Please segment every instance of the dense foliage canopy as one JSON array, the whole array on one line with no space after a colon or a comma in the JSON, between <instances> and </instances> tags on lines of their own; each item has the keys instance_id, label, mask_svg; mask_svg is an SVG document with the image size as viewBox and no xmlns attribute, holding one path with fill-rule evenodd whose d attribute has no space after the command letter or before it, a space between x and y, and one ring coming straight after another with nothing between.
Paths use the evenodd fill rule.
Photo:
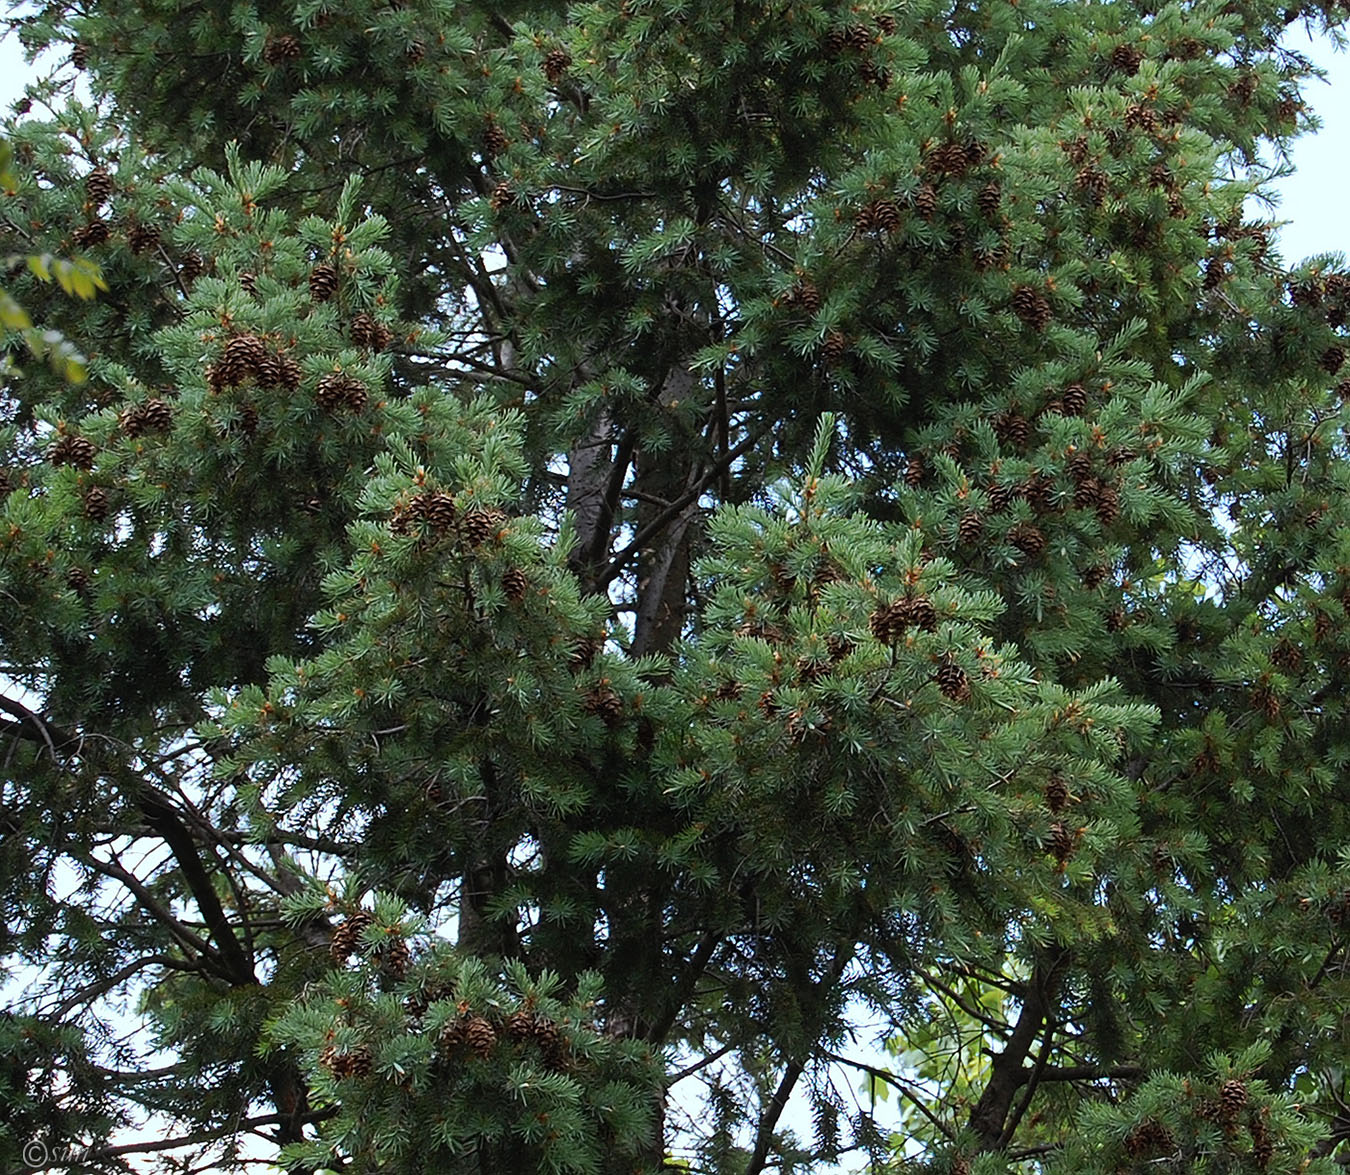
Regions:
<instances>
[{"instance_id":1,"label":"dense foliage canopy","mask_svg":"<svg viewBox=\"0 0 1350 1175\"><path fill-rule=\"evenodd\" d=\"M1336 37L1346 5L1265 0L62 0L14 9L16 33L49 69L4 129L14 157L0 209L10 361L0 392L0 1166L111 1172L188 1159L221 1171L267 1158L304 1172L807 1172L843 1167L932 1172L1333 1172L1350 1133L1347 936L1350 907L1350 475L1343 379L1350 280L1335 258L1283 261L1258 197L1307 115L1308 62L1281 44L1295 22ZM88 366L33 361L34 328L86 353Z\"/></svg>"}]
</instances>

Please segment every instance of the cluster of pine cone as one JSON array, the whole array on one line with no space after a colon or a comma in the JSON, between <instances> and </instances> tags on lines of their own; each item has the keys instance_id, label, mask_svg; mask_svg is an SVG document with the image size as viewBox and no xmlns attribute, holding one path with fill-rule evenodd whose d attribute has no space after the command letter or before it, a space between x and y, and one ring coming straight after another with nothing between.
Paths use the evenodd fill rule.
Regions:
<instances>
[{"instance_id":1,"label":"cluster of pine cone","mask_svg":"<svg viewBox=\"0 0 1350 1175\"><path fill-rule=\"evenodd\" d=\"M531 1045L538 1048L547 1066L554 1070L561 1069L566 1062L566 1042L555 1022L530 1008L521 1007L497 1023L485 1016L464 1009L458 1018L446 1024L437 1040L437 1054L444 1060L448 1060L464 1049L481 1059L487 1059L502 1041L519 1046Z\"/></svg>"},{"instance_id":2,"label":"cluster of pine cone","mask_svg":"<svg viewBox=\"0 0 1350 1175\"><path fill-rule=\"evenodd\" d=\"M882 604L872 614L869 623L873 635L882 643L892 645L903 637L908 628L914 627L926 632L933 632L937 625L937 612L928 596L921 594L904 596L888 604Z\"/></svg>"},{"instance_id":3,"label":"cluster of pine cone","mask_svg":"<svg viewBox=\"0 0 1350 1175\"><path fill-rule=\"evenodd\" d=\"M168 430L172 424L172 409L168 402L159 398L152 398L140 403L128 406L119 415L119 427L128 437L135 438L149 432Z\"/></svg>"},{"instance_id":4,"label":"cluster of pine cone","mask_svg":"<svg viewBox=\"0 0 1350 1175\"><path fill-rule=\"evenodd\" d=\"M292 392L299 387L301 372L298 364L289 355L271 351L260 337L247 333L233 336L226 344L220 360L206 371L208 384L214 389L239 386L251 379L260 387L278 387Z\"/></svg>"}]
</instances>

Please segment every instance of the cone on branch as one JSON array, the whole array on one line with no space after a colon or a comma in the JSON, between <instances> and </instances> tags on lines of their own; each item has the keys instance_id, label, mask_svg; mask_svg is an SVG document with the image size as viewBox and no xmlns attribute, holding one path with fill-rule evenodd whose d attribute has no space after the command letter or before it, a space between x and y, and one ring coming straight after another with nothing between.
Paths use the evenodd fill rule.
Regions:
<instances>
[{"instance_id":1,"label":"cone on branch","mask_svg":"<svg viewBox=\"0 0 1350 1175\"><path fill-rule=\"evenodd\" d=\"M528 590L529 582L524 572L517 568L511 568L502 576L501 585L504 593L508 600L514 603L520 602L525 596Z\"/></svg>"},{"instance_id":2,"label":"cone on branch","mask_svg":"<svg viewBox=\"0 0 1350 1175\"><path fill-rule=\"evenodd\" d=\"M321 1066L330 1072L335 1079L342 1080L367 1077L373 1069L373 1054L368 1046L360 1045L351 1051L339 1052L334 1045L329 1045L320 1053L319 1062Z\"/></svg>"},{"instance_id":3,"label":"cone on branch","mask_svg":"<svg viewBox=\"0 0 1350 1175\"><path fill-rule=\"evenodd\" d=\"M132 253L138 255L157 248L161 239L160 231L152 225L147 225L137 220L133 220L126 226L126 238Z\"/></svg>"},{"instance_id":4,"label":"cone on branch","mask_svg":"<svg viewBox=\"0 0 1350 1175\"><path fill-rule=\"evenodd\" d=\"M339 283L339 276L336 268L327 263L319 263L312 268L308 281L310 292L313 300L320 303L329 301L337 291Z\"/></svg>"},{"instance_id":5,"label":"cone on branch","mask_svg":"<svg viewBox=\"0 0 1350 1175\"><path fill-rule=\"evenodd\" d=\"M253 334L243 334L232 337L227 343L220 360L216 366L216 374L223 386L237 386L254 377L266 359L268 352L262 340Z\"/></svg>"},{"instance_id":6,"label":"cone on branch","mask_svg":"<svg viewBox=\"0 0 1350 1175\"><path fill-rule=\"evenodd\" d=\"M72 236L72 241L75 246L81 249L91 248L104 244L110 239L111 231L106 221L98 218L94 218L84 225L75 230Z\"/></svg>"},{"instance_id":7,"label":"cone on branch","mask_svg":"<svg viewBox=\"0 0 1350 1175\"><path fill-rule=\"evenodd\" d=\"M173 414L171 405L163 399L151 398L142 403L130 406L119 415L119 427L129 437L134 438L150 432L166 431L172 426Z\"/></svg>"},{"instance_id":8,"label":"cone on branch","mask_svg":"<svg viewBox=\"0 0 1350 1175\"><path fill-rule=\"evenodd\" d=\"M359 910L344 920L334 931L330 944L330 954L334 962L340 966L345 964L351 955L358 951L362 935L374 923L374 917L369 911Z\"/></svg>"},{"instance_id":9,"label":"cone on branch","mask_svg":"<svg viewBox=\"0 0 1350 1175\"><path fill-rule=\"evenodd\" d=\"M88 470L92 468L97 452L96 446L86 438L70 434L62 434L47 450L47 460L54 466L68 465L83 470Z\"/></svg>"},{"instance_id":10,"label":"cone on branch","mask_svg":"<svg viewBox=\"0 0 1350 1175\"><path fill-rule=\"evenodd\" d=\"M111 495L105 487L99 486L93 486L85 493L82 506L82 511L85 517L92 521L101 521L107 517L111 509Z\"/></svg>"},{"instance_id":11,"label":"cone on branch","mask_svg":"<svg viewBox=\"0 0 1350 1175\"><path fill-rule=\"evenodd\" d=\"M1014 291L1011 301L1011 310L1024 323L1037 332L1044 331L1053 319L1053 312L1048 300L1042 292L1028 285L1019 285Z\"/></svg>"},{"instance_id":12,"label":"cone on branch","mask_svg":"<svg viewBox=\"0 0 1350 1175\"><path fill-rule=\"evenodd\" d=\"M984 527L984 519L978 511L971 510L964 513L959 520L957 530L959 542L963 545L976 545L983 535Z\"/></svg>"},{"instance_id":13,"label":"cone on branch","mask_svg":"<svg viewBox=\"0 0 1350 1175\"><path fill-rule=\"evenodd\" d=\"M605 725L612 728L620 724L623 716L623 700L608 684L607 678L588 691L583 701L583 709L588 713L600 718Z\"/></svg>"},{"instance_id":14,"label":"cone on branch","mask_svg":"<svg viewBox=\"0 0 1350 1175\"><path fill-rule=\"evenodd\" d=\"M349 373L342 371L331 371L321 376L316 385L315 398L320 407L329 412L335 412L345 409L355 413L363 411L367 405L369 397L364 384Z\"/></svg>"},{"instance_id":15,"label":"cone on branch","mask_svg":"<svg viewBox=\"0 0 1350 1175\"><path fill-rule=\"evenodd\" d=\"M936 672L935 679L941 693L950 700L960 702L968 700L972 696L968 677L964 670L950 657L942 661Z\"/></svg>"},{"instance_id":16,"label":"cone on branch","mask_svg":"<svg viewBox=\"0 0 1350 1175\"><path fill-rule=\"evenodd\" d=\"M561 48L554 48L547 53L543 61L542 68L546 79L551 83L557 83L566 73L573 62L571 55Z\"/></svg>"},{"instance_id":17,"label":"cone on branch","mask_svg":"<svg viewBox=\"0 0 1350 1175\"><path fill-rule=\"evenodd\" d=\"M466 545L473 547L477 547L496 539L505 522L505 516L498 511L483 509L475 509L463 515L460 525L460 533Z\"/></svg>"},{"instance_id":18,"label":"cone on branch","mask_svg":"<svg viewBox=\"0 0 1350 1175\"><path fill-rule=\"evenodd\" d=\"M87 174L85 178L85 189L87 204L91 211L96 210L110 199L114 190L114 183L111 175L106 166L100 165Z\"/></svg>"},{"instance_id":19,"label":"cone on branch","mask_svg":"<svg viewBox=\"0 0 1350 1175\"><path fill-rule=\"evenodd\" d=\"M302 55L302 47L298 38L291 34L282 34L277 36L268 35L262 54L263 61L269 65L276 66L297 60Z\"/></svg>"}]
</instances>

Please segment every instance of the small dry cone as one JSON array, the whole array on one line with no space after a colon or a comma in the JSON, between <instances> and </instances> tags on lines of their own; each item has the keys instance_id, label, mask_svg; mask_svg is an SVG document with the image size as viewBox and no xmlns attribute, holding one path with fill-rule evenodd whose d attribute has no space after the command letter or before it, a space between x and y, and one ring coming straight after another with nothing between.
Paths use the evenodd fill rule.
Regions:
<instances>
[{"instance_id":1,"label":"small dry cone","mask_svg":"<svg viewBox=\"0 0 1350 1175\"><path fill-rule=\"evenodd\" d=\"M373 916L370 912L361 910L346 919L335 929L330 945L330 953L334 962L343 965L350 956L358 950L361 936L373 923Z\"/></svg>"},{"instance_id":2,"label":"small dry cone","mask_svg":"<svg viewBox=\"0 0 1350 1175\"><path fill-rule=\"evenodd\" d=\"M569 668L574 672L580 672L591 667L597 655L603 650L605 641L603 636L586 636L577 639L570 648L568 656Z\"/></svg>"},{"instance_id":3,"label":"small dry cone","mask_svg":"<svg viewBox=\"0 0 1350 1175\"><path fill-rule=\"evenodd\" d=\"M206 272L208 267L206 261L197 252L190 252L182 258L179 264L178 272L180 280L186 285L191 285L195 280Z\"/></svg>"},{"instance_id":4,"label":"small dry cone","mask_svg":"<svg viewBox=\"0 0 1350 1175\"><path fill-rule=\"evenodd\" d=\"M326 263L320 263L312 269L309 278L309 286L312 299L317 302L328 302L337 291L339 280L337 271L333 266Z\"/></svg>"},{"instance_id":5,"label":"small dry cone","mask_svg":"<svg viewBox=\"0 0 1350 1175\"><path fill-rule=\"evenodd\" d=\"M510 1014L506 1019L503 1025L504 1035L510 1040L516 1043L522 1043L530 1041L533 1035L535 1015L531 1011L525 1008L520 1008Z\"/></svg>"},{"instance_id":6,"label":"small dry cone","mask_svg":"<svg viewBox=\"0 0 1350 1175\"><path fill-rule=\"evenodd\" d=\"M111 231L107 223L100 219L94 219L76 230L72 235L72 241L79 248L84 249L98 246L107 242L111 235Z\"/></svg>"},{"instance_id":7,"label":"small dry cone","mask_svg":"<svg viewBox=\"0 0 1350 1175\"><path fill-rule=\"evenodd\" d=\"M586 712L598 716L607 727L616 727L623 719L623 700L608 684L607 680L603 680L588 692L583 702L583 708Z\"/></svg>"},{"instance_id":8,"label":"small dry cone","mask_svg":"<svg viewBox=\"0 0 1350 1175\"><path fill-rule=\"evenodd\" d=\"M293 34L283 34L275 37L269 36L264 47L262 55L263 60L266 64L276 66L297 60L301 56L302 48L300 42Z\"/></svg>"},{"instance_id":9,"label":"small dry cone","mask_svg":"<svg viewBox=\"0 0 1350 1175\"><path fill-rule=\"evenodd\" d=\"M504 517L498 511L484 510L474 510L464 515L461 522L460 532L466 544L472 547L480 546L496 538L504 521Z\"/></svg>"},{"instance_id":10,"label":"small dry cone","mask_svg":"<svg viewBox=\"0 0 1350 1175\"><path fill-rule=\"evenodd\" d=\"M933 218L938 206L938 198L936 190L930 183L923 183L918 188L913 197L913 207L916 214L927 221Z\"/></svg>"},{"instance_id":11,"label":"small dry cone","mask_svg":"<svg viewBox=\"0 0 1350 1175\"><path fill-rule=\"evenodd\" d=\"M905 484L912 489L919 486L923 480L926 472L926 467L924 459L921 455L914 455L908 459L904 475Z\"/></svg>"},{"instance_id":12,"label":"small dry cone","mask_svg":"<svg viewBox=\"0 0 1350 1175\"><path fill-rule=\"evenodd\" d=\"M1346 352L1342 347L1335 345L1326 349L1320 357L1319 364L1324 370L1333 375L1339 372L1346 359Z\"/></svg>"},{"instance_id":13,"label":"small dry cone","mask_svg":"<svg viewBox=\"0 0 1350 1175\"><path fill-rule=\"evenodd\" d=\"M899 205L891 198L880 198L870 202L861 209L856 222L859 230L865 232L892 233L898 229L902 220L902 214Z\"/></svg>"},{"instance_id":14,"label":"small dry cone","mask_svg":"<svg viewBox=\"0 0 1350 1175\"><path fill-rule=\"evenodd\" d=\"M501 583L502 589L508 600L514 603L520 602L524 597L528 589L528 580L524 572L517 568L511 568L503 575Z\"/></svg>"},{"instance_id":15,"label":"small dry cone","mask_svg":"<svg viewBox=\"0 0 1350 1175\"><path fill-rule=\"evenodd\" d=\"M1070 799L1070 792L1067 782L1061 774L1054 774L1047 780L1044 793L1047 806L1052 814L1059 814L1068 806Z\"/></svg>"},{"instance_id":16,"label":"small dry cone","mask_svg":"<svg viewBox=\"0 0 1350 1175\"><path fill-rule=\"evenodd\" d=\"M788 300L790 305L801 310L810 316L818 312L822 304L822 298L818 288L810 280L803 279L794 289Z\"/></svg>"},{"instance_id":17,"label":"small dry cone","mask_svg":"<svg viewBox=\"0 0 1350 1175\"><path fill-rule=\"evenodd\" d=\"M111 506L109 491L105 487L95 486L88 490L84 497L83 504L83 513L85 517L93 521L101 521L108 516Z\"/></svg>"},{"instance_id":18,"label":"small dry cone","mask_svg":"<svg viewBox=\"0 0 1350 1175\"><path fill-rule=\"evenodd\" d=\"M939 665L935 677L940 692L948 699L954 701L967 701L971 695L968 676L962 668L950 659L946 659Z\"/></svg>"},{"instance_id":19,"label":"small dry cone","mask_svg":"<svg viewBox=\"0 0 1350 1175\"><path fill-rule=\"evenodd\" d=\"M89 58L89 50L86 44L78 43L71 49L70 61L74 68L80 71L87 69Z\"/></svg>"},{"instance_id":20,"label":"small dry cone","mask_svg":"<svg viewBox=\"0 0 1350 1175\"><path fill-rule=\"evenodd\" d=\"M1111 55L1111 63L1114 68L1129 75L1135 74L1144 60L1144 53L1137 46L1129 44L1122 44L1115 47Z\"/></svg>"},{"instance_id":21,"label":"small dry cone","mask_svg":"<svg viewBox=\"0 0 1350 1175\"><path fill-rule=\"evenodd\" d=\"M957 530L959 544L964 545L975 545L982 538L984 527L984 519L978 511L971 510L964 513L959 520Z\"/></svg>"},{"instance_id":22,"label":"small dry cone","mask_svg":"<svg viewBox=\"0 0 1350 1175\"><path fill-rule=\"evenodd\" d=\"M381 970L395 980L402 980L407 972L411 959L411 953L406 940L396 935L390 937L376 955Z\"/></svg>"},{"instance_id":23,"label":"small dry cone","mask_svg":"<svg viewBox=\"0 0 1350 1175\"><path fill-rule=\"evenodd\" d=\"M368 403L368 394L363 383L350 374L342 371L327 372L318 381L315 392L316 401L325 411L336 412L345 409L354 412L362 412Z\"/></svg>"},{"instance_id":24,"label":"small dry cone","mask_svg":"<svg viewBox=\"0 0 1350 1175\"><path fill-rule=\"evenodd\" d=\"M1219 1095L1221 1111L1224 1117L1229 1121L1234 1120L1246 1104L1248 1099L1248 1092L1245 1084L1241 1079L1231 1078L1222 1084Z\"/></svg>"},{"instance_id":25,"label":"small dry cone","mask_svg":"<svg viewBox=\"0 0 1350 1175\"><path fill-rule=\"evenodd\" d=\"M96 446L86 438L67 434L59 437L47 450L47 459L54 466L68 465L79 469L88 470L92 468L97 452Z\"/></svg>"},{"instance_id":26,"label":"small dry cone","mask_svg":"<svg viewBox=\"0 0 1350 1175\"><path fill-rule=\"evenodd\" d=\"M1062 414L1070 416L1076 416L1082 413L1088 404L1088 396L1085 388L1079 383L1074 383L1066 387L1060 399Z\"/></svg>"},{"instance_id":27,"label":"small dry cone","mask_svg":"<svg viewBox=\"0 0 1350 1175\"><path fill-rule=\"evenodd\" d=\"M223 386L236 386L255 376L267 356L267 350L262 340L251 334L233 336L227 343L220 361L216 366L216 376Z\"/></svg>"},{"instance_id":28,"label":"small dry cone","mask_svg":"<svg viewBox=\"0 0 1350 1175\"><path fill-rule=\"evenodd\" d=\"M490 116L486 121L482 136L482 146L485 159L490 161L502 154L509 148L510 140L501 126Z\"/></svg>"},{"instance_id":29,"label":"small dry cone","mask_svg":"<svg viewBox=\"0 0 1350 1175\"><path fill-rule=\"evenodd\" d=\"M1050 827L1047 845L1048 850L1055 859L1061 869L1072 855L1074 847L1074 835L1065 823L1057 820Z\"/></svg>"},{"instance_id":30,"label":"small dry cone","mask_svg":"<svg viewBox=\"0 0 1350 1175\"><path fill-rule=\"evenodd\" d=\"M82 597L88 593L91 581L88 571L79 565L74 565L66 572L66 582L69 588Z\"/></svg>"},{"instance_id":31,"label":"small dry cone","mask_svg":"<svg viewBox=\"0 0 1350 1175\"><path fill-rule=\"evenodd\" d=\"M300 366L290 355L269 352L257 366L255 378L259 386L266 388L280 388L292 392L298 389L302 376Z\"/></svg>"},{"instance_id":32,"label":"small dry cone","mask_svg":"<svg viewBox=\"0 0 1350 1175\"><path fill-rule=\"evenodd\" d=\"M1126 1154L1134 1159L1147 1155L1169 1153L1175 1149L1176 1138L1167 1127L1153 1119L1149 1119L1137 1125L1126 1135L1122 1145Z\"/></svg>"},{"instance_id":33,"label":"small dry cone","mask_svg":"<svg viewBox=\"0 0 1350 1175\"><path fill-rule=\"evenodd\" d=\"M1030 558L1034 558L1044 552L1047 542L1044 532L1033 524L1024 522L1017 524L1010 529L1007 534L1008 541L1019 550Z\"/></svg>"},{"instance_id":34,"label":"small dry cone","mask_svg":"<svg viewBox=\"0 0 1350 1175\"><path fill-rule=\"evenodd\" d=\"M361 1078L369 1075L373 1068L373 1056L368 1046L360 1045L348 1052L339 1052L331 1044L320 1054L319 1063L337 1079Z\"/></svg>"},{"instance_id":35,"label":"small dry cone","mask_svg":"<svg viewBox=\"0 0 1350 1175\"><path fill-rule=\"evenodd\" d=\"M132 221L127 227L126 232L127 242L133 254L139 255L147 251L157 248L160 242L161 236L159 229L151 225L147 225L137 221Z\"/></svg>"},{"instance_id":36,"label":"small dry cone","mask_svg":"<svg viewBox=\"0 0 1350 1175\"><path fill-rule=\"evenodd\" d=\"M976 204L979 211L986 219L991 219L997 215L1001 207L1001 201L1002 197L1000 185L994 182L985 185L976 196Z\"/></svg>"},{"instance_id":37,"label":"small dry cone","mask_svg":"<svg viewBox=\"0 0 1350 1175\"><path fill-rule=\"evenodd\" d=\"M151 432L166 431L172 426L173 414L171 405L163 399L152 398L140 404L130 406L119 415L119 425L128 437L136 437Z\"/></svg>"},{"instance_id":38,"label":"small dry cone","mask_svg":"<svg viewBox=\"0 0 1350 1175\"><path fill-rule=\"evenodd\" d=\"M847 354L848 344L846 336L837 331L831 331L826 334L821 346L821 359L827 367L835 366Z\"/></svg>"},{"instance_id":39,"label":"small dry cone","mask_svg":"<svg viewBox=\"0 0 1350 1175\"><path fill-rule=\"evenodd\" d=\"M1026 417L1015 411L1007 410L996 415L992 422L996 436L1005 444L1018 449L1023 449L1028 445L1031 434L1031 424Z\"/></svg>"},{"instance_id":40,"label":"small dry cone","mask_svg":"<svg viewBox=\"0 0 1350 1175\"><path fill-rule=\"evenodd\" d=\"M1042 331L1049 325L1053 318L1053 313L1049 302L1042 292L1030 286L1023 285L1016 287L1011 300L1011 308L1014 314L1033 330Z\"/></svg>"},{"instance_id":41,"label":"small dry cone","mask_svg":"<svg viewBox=\"0 0 1350 1175\"><path fill-rule=\"evenodd\" d=\"M573 60L571 56L564 49L556 48L549 51L543 60L542 67L546 79L551 83L556 83L565 75Z\"/></svg>"},{"instance_id":42,"label":"small dry cone","mask_svg":"<svg viewBox=\"0 0 1350 1175\"><path fill-rule=\"evenodd\" d=\"M86 198L91 210L96 210L110 199L114 190L114 183L108 170L105 166L101 165L91 171L85 178L85 186Z\"/></svg>"},{"instance_id":43,"label":"small dry cone","mask_svg":"<svg viewBox=\"0 0 1350 1175\"><path fill-rule=\"evenodd\" d=\"M556 1023L545 1016L537 1015L533 1017L531 1036L533 1042L541 1051L545 1059L552 1067L556 1067L562 1060L564 1048L564 1041Z\"/></svg>"},{"instance_id":44,"label":"small dry cone","mask_svg":"<svg viewBox=\"0 0 1350 1175\"><path fill-rule=\"evenodd\" d=\"M497 1042L497 1033L490 1021L481 1015L472 1015L466 1018L463 1027L463 1043L478 1056L485 1059L492 1052Z\"/></svg>"}]
</instances>

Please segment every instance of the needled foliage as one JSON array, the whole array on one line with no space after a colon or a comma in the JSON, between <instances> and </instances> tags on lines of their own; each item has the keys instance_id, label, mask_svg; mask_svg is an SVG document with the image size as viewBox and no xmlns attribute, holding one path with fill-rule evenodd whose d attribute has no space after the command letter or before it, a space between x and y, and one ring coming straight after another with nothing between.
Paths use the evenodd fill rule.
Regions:
<instances>
[{"instance_id":1,"label":"needled foliage","mask_svg":"<svg viewBox=\"0 0 1350 1175\"><path fill-rule=\"evenodd\" d=\"M101 1171L190 1159L224 1171L266 1159L301 1172L821 1172L864 1162L894 1172L1331 1172L1350 1133L1343 1057L1349 912L1350 472L1344 438L1350 276L1331 255L1291 264L1253 208L1287 142L1312 124L1301 95L1314 70L1281 40L1296 21L1335 39L1344 6L1247 2L659 0L492 4L432 0L98 1L14 8L14 31L45 69L6 125L0 456L0 941L7 1007L0 1024L0 1158Z\"/></svg>"}]
</instances>

